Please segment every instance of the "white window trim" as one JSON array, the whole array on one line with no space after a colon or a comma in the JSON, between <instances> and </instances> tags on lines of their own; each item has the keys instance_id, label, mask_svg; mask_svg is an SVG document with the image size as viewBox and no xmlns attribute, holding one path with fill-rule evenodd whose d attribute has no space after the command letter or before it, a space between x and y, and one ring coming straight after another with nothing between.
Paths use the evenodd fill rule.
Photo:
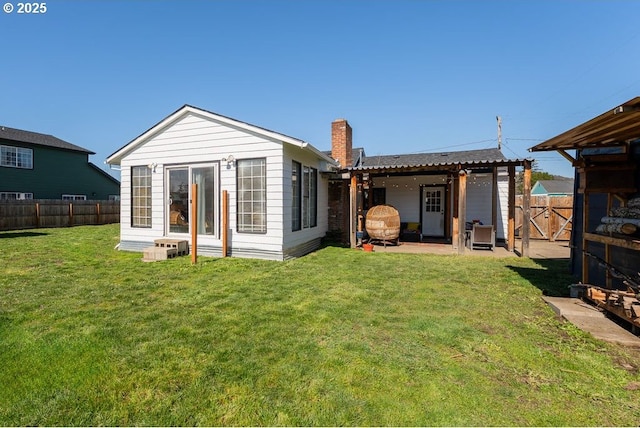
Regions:
<instances>
[{"instance_id":1,"label":"white window trim","mask_svg":"<svg viewBox=\"0 0 640 428\"><path fill-rule=\"evenodd\" d=\"M74 194L62 194L62 200L67 200L71 201L80 200L87 200L86 195Z\"/></svg>"},{"instance_id":2,"label":"white window trim","mask_svg":"<svg viewBox=\"0 0 640 428\"><path fill-rule=\"evenodd\" d=\"M33 193L27 192L12 192L0 191L0 200L32 200L33 198ZM9 197L10 195L14 197Z\"/></svg>"},{"instance_id":3,"label":"white window trim","mask_svg":"<svg viewBox=\"0 0 640 428\"><path fill-rule=\"evenodd\" d=\"M296 229L293 228L293 218L292 221L292 231L295 232L307 229L311 229L317 227L318 217L318 169L301 163L294 160L295 163L300 166L300 175L297 179L299 180L298 193L297 198L292 198L292 204L297 202L300 227ZM315 183L310 180L313 175ZM292 178L293 176L293 162L292 164ZM310 187L313 183L316 187ZM294 211L292 208L292 216ZM293 192L293 184L292 189Z\"/></svg>"},{"instance_id":4,"label":"white window trim","mask_svg":"<svg viewBox=\"0 0 640 428\"><path fill-rule=\"evenodd\" d=\"M212 234L198 234L199 237L220 239L220 233L222 220L220 206L220 166L219 162L205 162L207 163L184 164L166 165L165 169L164 182L165 189L169 189L169 177L168 170L176 168L184 168L188 169L188 174L189 180L188 187L189 199L191 196L193 169L196 168L213 167L215 180L214 185L214 222L215 226ZM185 233L171 232L169 222L169 192L165 190L165 199L164 204L166 211L164 215L165 229L166 236L175 236L177 237L190 236L192 232L191 228L193 225L189 221L189 232ZM187 208L191 211L191 205ZM190 213L189 218L192 218Z\"/></svg>"},{"instance_id":5,"label":"white window trim","mask_svg":"<svg viewBox=\"0 0 640 428\"><path fill-rule=\"evenodd\" d=\"M152 191L153 189L151 177L152 173L152 169L147 166L136 165L131 167L130 171L131 177L131 217L130 222L132 228L152 228ZM134 203L134 182L134 170L137 168L146 168L146 172L148 172L149 180L149 185L143 187L148 187L148 191L149 193L148 197L149 205L144 207L148 213L148 215L144 215L135 216L134 213L137 206ZM144 219L146 224L136 224L134 219ZM141 185L136 187L142 187Z\"/></svg>"},{"instance_id":6,"label":"white window trim","mask_svg":"<svg viewBox=\"0 0 640 428\"><path fill-rule=\"evenodd\" d=\"M236 159L236 229L238 233L257 234L266 234L268 221L267 198L267 159L264 157L258 158ZM261 178L263 179L263 187L259 190L264 193L263 200L259 201L253 200L244 200L242 196L241 179L253 179L255 176L240 177L239 173L241 162L262 161L264 166L264 174ZM262 222L256 226L256 223L246 223L242 221L243 216L250 215L253 217L262 213ZM253 205L257 203L262 205L263 213L253 212L253 206L251 210L246 210L240 205L245 203ZM253 194L253 188L246 190Z\"/></svg>"},{"instance_id":7,"label":"white window trim","mask_svg":"<svg viewBox=\"0 0 640 428\"><path fill-rule=\"evenodd\" d=\"M33 150L29 148L19 147L16 146L0 145L0 166L5 167L24 169L33 169ZM15 163L11 163L5 162L5 157L2 153L9 150L14 151L15 153ZM27 157L28 161L28 165L19 165L20 154Z\"/></svg>"}]
</instances>

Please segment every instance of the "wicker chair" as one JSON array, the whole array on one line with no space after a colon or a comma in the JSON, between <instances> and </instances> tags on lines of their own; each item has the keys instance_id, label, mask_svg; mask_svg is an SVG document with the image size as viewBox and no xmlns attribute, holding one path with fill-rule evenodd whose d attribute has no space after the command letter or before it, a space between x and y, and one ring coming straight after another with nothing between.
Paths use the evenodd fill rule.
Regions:
<instances>
[{"instance_id":1,"label":"wicker chair","mask_svg":"<svg viewBox=\"0 0 640 428\"><path fill-rule=\"evenodd\" d=\"M400 219L399 212L393 206L387 205L378 205L373 207L367 212L365 226L367 232L370 238L368 242L380 242L384 244L391 243L397 245L400 232Z\"/></svg>"}]
</instances>

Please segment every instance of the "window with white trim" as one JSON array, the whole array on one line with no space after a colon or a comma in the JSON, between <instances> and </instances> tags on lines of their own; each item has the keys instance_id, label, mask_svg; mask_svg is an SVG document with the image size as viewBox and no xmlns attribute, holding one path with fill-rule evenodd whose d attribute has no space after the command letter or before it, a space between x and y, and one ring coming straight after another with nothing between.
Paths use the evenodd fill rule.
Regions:
<instances>
[{"instance_id":1,"label":"window with white trim","mask_svg":"<svg viewBox=\"0 0 640 428\"><path fill-rule=\"evenodd\" d=\"M25 169L33 169L33 150L28 148L10 146L0 145L0 166Z\"/></svg>"},{"instance_id":2,"label":"window with white trim","mask_svg":"<svg viewBox=\"0 0 640 428\"><path fill-rule=\"evenodd\" d=\"M147 166L133 166L131 170L131 227L149 228L152 226L151 215L151 169Z\"/></svg>"},{"instance_id":3,"label":"window with white trim","mask_svg":"<svg viewBox=\"0 0 640 428\"><path fill-rule=\"evenodd\" d=\"M75 200L86 200L86 195L81 195L67 194L63 194L62 196L62 200L74 201Z\"/></svg>"},{"instance_id":4,"label":"window with white trim","mask_svg":"<svg viewBox=\"0 0 640 428\"><path fill-rule=\"evenodd\" d=\"M252 233L267 233L266 186L266 158L260 158L258 159L244 159L236 161L237 173L237 228L238 232Z\"/></svg>"},{"instance_id":5,"label":"window with white trim","mask_svg":"<svg viewBox=\"0 0 640 428\"><path fill-rule=\"evenodd\" d=\"M292 231L297 231L301 229L301 192L302 170L302 165L298 162L292 160Z\"/></svg>"},{"instance_id":6,"label":"window with white trim","mask_svg":"<svg viewBox=\"0 0 640 428\"><path fill-rule=\"evenodd\" d=\"M305 228L317 227L317 205L318 169L307 166L303 166L299 163L293 160L292 167L292 231L296 231Z\"/></svg>"},{"instance_id":7,"label":"window with white trim","mask_svg":"<svg viewBox=\"0 0 640 428\"><path fill-rule=\"evenodd\" d=\"M33 193L25 192L0 192L0 200L28 200L33 199Z\"/></svg>"}]
</instances>

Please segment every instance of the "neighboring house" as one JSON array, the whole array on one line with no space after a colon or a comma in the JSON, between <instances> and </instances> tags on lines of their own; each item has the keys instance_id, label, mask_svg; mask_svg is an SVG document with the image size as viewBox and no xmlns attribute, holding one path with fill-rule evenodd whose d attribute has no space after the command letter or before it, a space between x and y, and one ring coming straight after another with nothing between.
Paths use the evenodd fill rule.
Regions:
<instances>
[{"instance_id":1,"label":"neighboring house","mask_svg":"<svg viewBox=\"0 0 640 428\"><path fill-rule=\"evenodd\" d=\"M560 196L572 196L574 191L574 181L569 179L563 180L559 180L540 180L535 183L532 188L531 193L532 196L549 196L553 197Z\"/></svg>"},{"instance_id":2,"label":"neighboring house","mask_svg":"<svg viewBox=\"0 0 640 428\"><path fill-rule=\"evenodd\" d=\"M336 168L334 160L304 141L195 107L185 105L108 157L107 164L121 166L121 250L142 251L157 239L165 237L189 240L191 232L197 227L198 253L211 256L222 256L223 220L228 219L226 231L228 253L232 256L281 260L302 255L319 247L328 227L328 173ZM197 184L197 225L192 224L190 200L194 183ZM228 193L228 212L223 212L222 197Z\"/></svg>"},{"instance_id":3,"label":"neighboring house","mask_svg":"<svg viewBox=\"0 0 640 428\"><path fill-rule=\"evenodd\" d=\"M352 130L346 120L340 119L332 123L332 156L340 162L344 174L331 183L330 231L337 235L340 230L342 239L354 245L356 232L361 230L368 209L379 204L390 204L399 211L401 224L418 224L423 238L450 241L459 252L464 252L464 233L469 223L476 222L495 226L497 238L506 241L509 249L513 249L515 233L513 229L515 188L515 167L524 166L530 172L531 159L507 159L499 149L491 149L434 153L367 156L363 148L352 149ZM350 185L344 183L346 178Z\"/></svg>"},{"instance_id":4,"label":"neighboring house","mask_svg":"<svg viewBox=\"0 0 640 428\"><path fill-rule=\"evenodd\" d=\"M88 158L93 152L50 135L42 134L2 126L0 130L0 200L19 199L113 200L119 198L120 186L117 180L90 162Z\"/></svg>"}]
</instances>

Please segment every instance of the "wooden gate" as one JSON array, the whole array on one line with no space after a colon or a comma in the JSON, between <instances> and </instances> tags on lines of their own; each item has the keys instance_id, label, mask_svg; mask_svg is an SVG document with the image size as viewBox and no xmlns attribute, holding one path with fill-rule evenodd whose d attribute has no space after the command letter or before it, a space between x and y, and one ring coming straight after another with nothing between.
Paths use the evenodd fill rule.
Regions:
<instances>
[{"instance_id":1,"label":"wooden gate","mask_svg":"<svg viewBox=\"0 0 640 428\"><path fill-rule=\"evenodd\" d=\"M533 196L532 194L531 198L530 225L530 239L534 239L554 241L558 240L563 241L570 240L572 228L573 214L573 196L556 197L543 195ZM523 197L519 194L516 198L516 235L522 236L521 232L523 225Z\"/></svg>"}]
</instances>

